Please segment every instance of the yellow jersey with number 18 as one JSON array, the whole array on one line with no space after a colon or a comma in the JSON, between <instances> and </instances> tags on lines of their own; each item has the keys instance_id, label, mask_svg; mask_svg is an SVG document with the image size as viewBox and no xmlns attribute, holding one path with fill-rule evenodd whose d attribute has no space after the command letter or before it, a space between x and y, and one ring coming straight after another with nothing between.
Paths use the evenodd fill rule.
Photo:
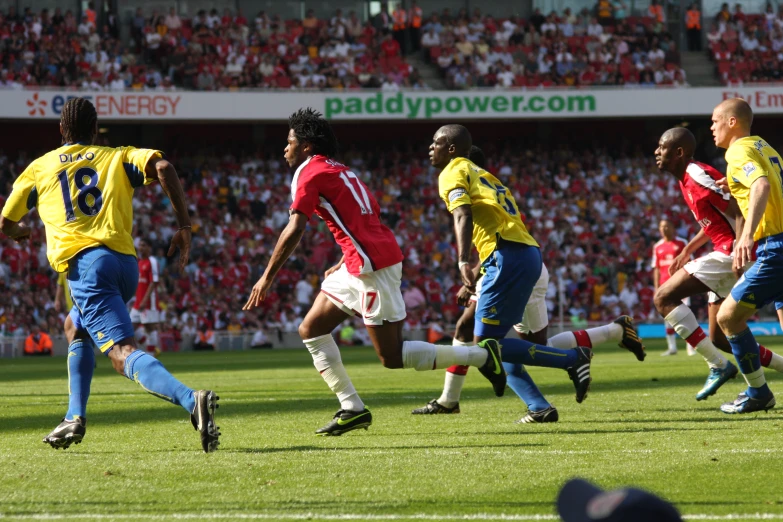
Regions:
<instances>
[{"instance_id":1,"label":"yellow jersey with number 18","mask_svg":"<svg viewBox=\"0 0 783 522\"><path fill-rule=\"evenodd\" d=\"M156 181L147 179L144 173L147 164L151 158L162 155L161 151L128 147L115 148L78 144L67 144L34 160L17 179L2 211L3 217L19 222L29 210L36 206L46 229L47 257L53 269L58 272L66 271L70 259L86 248L104 246L121 254L136 255L132 237L133 217L132 197L135 188Z\"/></svg>"},{"instance_id":2,"label":"yellow jersey with number 18","mask_svg":"<svg viewBox=\"0 0 783 522\"><path fill-rule=\"evenodd\" d=\"M765 211L754 234L754 240L783 233L783 159L766 141L757 136L750 136L735 141L727 150L725 156L727 163L727 174L728 184L732 195L736 199L743 216L747 218L749 209L750 187L758 178L767 177L770 185L770 190Z\"/></svg>"},{"instance_id":3,"label":"yellow jersey with number 18","mask_svg":"<svg viewBox=\"0 0 783 522\"><path fill-rule=\"evenodd\" d=\"M510 191L493 175L477 166L466 158L455 158L444 168L439 177L439 193L450 212L462 205L469 204L473 215L473 242L477 249L482 263L496 249L498 236L505 240L533 246L540 246L529 233L521 218L519 210Z\"/></svg>"}]
</instances>

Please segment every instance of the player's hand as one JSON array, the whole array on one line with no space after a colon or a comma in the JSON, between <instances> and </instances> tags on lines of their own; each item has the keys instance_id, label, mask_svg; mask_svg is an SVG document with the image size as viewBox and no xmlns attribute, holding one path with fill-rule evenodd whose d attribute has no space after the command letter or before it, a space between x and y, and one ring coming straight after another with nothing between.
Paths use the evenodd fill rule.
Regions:
<instances>
[{"instance_id":1,"label":"player's hand","mask_svg":"<svg viewBox=\"0 0 783 522\"><path fill-rule=\"evenodd\" d=\"M754 246L754 241L752 237L743 235L739 238L738 238L735 244L733 262L733 270L742 270L746 264L752 260L752 254Z\"/></svg>"},{"instance_id":2,"label":"player's hand","mask_svg":"<svg viewBox=\"0 0 783 522\"><path fill-rule=\"evenodd\" d=\"M466 286L462 286L457 295L457 303L461 306L468 306L471 296L476 294L470 290Z\"/></svg>"},{"instance_id":3,"label":"player's hand","mask_svg":"<svg viewBox=\"0 0 783 522\"><path fill-rule=\"evenodd\" d=\"M721 191L726 194L730 194L730 191L726 177L716 180L716 184Z\"/></svg>"},{"instance_id":4,"label":"player's hand","mask_svg":"<svg viewBox=\"0 0 783 522\"><path fill-rule=\"evenodd\" d=\"M466 286L469 291L475 292L475 288L476 284L475 276L472 269L469 264L464 264L460 269L461 278L464 286Z\"/></svg>"},{"instance_id":5,"label":"player's hand","mask_svg":"<svg viewBox=\"0 0 783 522\"><path fill-rule=\"evenodd\" d=\"M273 281L268 279L263 275L254 286L247 302L243 307L243 310L250 310L259 306L260 304L265 298L271 286Z\"/></svg>"},{"instance_id":6,"label":"player's hand","mask_svg":"<svg viewBox=\"0 0 783 522\"><path fill-rule=\"evenodd\" d=\"M744 269L743 268L739 268L733 267L733 272L737 279L738 281L740 277L741 278L744 273Z\"/></svg>"},{"instance_id":7,"label":"player's hand","mask_svg":"<svg viewBox=\"0 0 783 522\"><path fill-rule=\"evenodd\" d=\"M183 273L188 263L190 252L192 235L190 228L184 228L177 231L177 232L172 238L170 246L167 255L169 257L173 256L177 248L179 249L180 253L178 265L180 273Z\"/></svg>"},{"instance_id":8,"label":"player's hand","mask_svg":"<svg viewBox=\"0 0 783 522\"><path fill-rule=\"evenodd\" d=\"M677 256L669 267L668 269L668 273L671 277L684 266L689 260L689 256L683 252Z\"/></svg>"},{"instance_id":9,"label":"player's hand","mask_svg":"<svg viewBox=\"0 0 783 522\"><path fill-rule=\"evenodd\" d=\"M28 226L22 223L17 223L16 227L16 233L12 239L15 243L19 244L23 244L30 238L31 230Z\"/></svg>"},{"instance_id":10,"label":"player's hand","mask_svg":"<svg viewBox=\"0 0 783 522\"><path fill-rule=\"evenodd\" d=\"M343 262L341 262L336 265L326 270L324 274L324 279L331 275L333 273L340 269L343 264Z\"/></svg>"}]
</instances>

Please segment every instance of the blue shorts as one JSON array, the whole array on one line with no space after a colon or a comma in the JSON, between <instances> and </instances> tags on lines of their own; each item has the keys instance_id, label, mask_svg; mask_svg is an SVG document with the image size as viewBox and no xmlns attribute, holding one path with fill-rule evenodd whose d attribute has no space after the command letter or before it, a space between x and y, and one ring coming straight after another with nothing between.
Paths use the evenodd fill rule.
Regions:
<instances>
[{"instance_id":1,"label":"blue shorts","mask_svg":"<svg viewBox=\"0 0 783 522\"><path fill-rule=\"evenodd\" d=\"M70 314L73 321L77 328L86 330L98 348L105 353L111 349L115 343L134 336L134 330L126 304L134 295L138 284L138 265L135 256L121 254L104 247L85 249L69 261L68 281L74 306Z\"/></svg>"},{"instance_id":2,"label":"blue shorts","mask_svg":"<svg viewBox=\"0 0 783 522\"><path fill-rule=\"evenodd\" d=\"M528 301L542 270L542 259L540 249L534 246L500 240L497 248L482 264L483 280L475 314L474 335L482 337L503 338L514 325L521 322Z\"/></svg>"},{"instance_id":3,"label":"blue shorts","mask_svg":"<svg viewBox=\"0 0 783 522\"><path fill-rule=\"evenodd\" d=\"M759 239L757 250L757 260L740 278L731 291L732 298L738 303L744 306L756 309L760 308L771 302L775 301L778 308L778 302L783 301L783 233Z\"/></svg>"}]
</instances>

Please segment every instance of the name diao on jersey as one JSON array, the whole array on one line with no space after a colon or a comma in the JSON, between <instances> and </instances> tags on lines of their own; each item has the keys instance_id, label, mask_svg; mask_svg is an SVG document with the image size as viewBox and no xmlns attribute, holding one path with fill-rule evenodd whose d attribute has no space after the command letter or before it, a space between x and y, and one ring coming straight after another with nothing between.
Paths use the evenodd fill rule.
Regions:
<instances>
[{"instance_id":1,"label":"name diao on jersey","mask_svg":"<svg viewBox=\"0 0 783 522\"><path fill-rule=\"evenodd\" d=\"M83 155L79 152L74 158L74 154L60 154L59 159L61 163L68 163L76 161L80 161L85 159L89 161L93 160L95 156L93 152L88 151Z\"/></svg>"}]
</instances>

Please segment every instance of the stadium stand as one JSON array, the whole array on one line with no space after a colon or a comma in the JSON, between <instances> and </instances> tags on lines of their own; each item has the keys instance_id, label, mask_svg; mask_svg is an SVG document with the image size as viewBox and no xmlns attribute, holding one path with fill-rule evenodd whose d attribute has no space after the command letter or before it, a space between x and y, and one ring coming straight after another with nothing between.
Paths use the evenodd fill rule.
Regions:
<instances>
[{"instance_id":1,"label":"stadium stand","mask_svg":"<svg viewBox=\"0 0 783 522\"><path fill-rule=\"evenodd\" d=\"M518 18L498 19L481 15L477 9L471 17L444 20L434 13L423 27L422 43L428 58L439 66L451 88L460 89L476 87L536 87L610 85L686 85L685 71L680 67L679 53L673 37L664 31L664 24L652 17L629 17L619 20L601 21L586 8L576 15L567 8L560 14L552 13L545 17L538 10L527 21Z\"/></svg>"},{"instance_id":2,"label":"stadium stand","mask_svg":"<svg viewBox=\"0 0 783 522\"><path fill-rule=\"evenodd\" d=\"M19 88L30 86L79 87L95 90L171 90L177 88L205 90L226 90L244 88L313 88L352 89L379 87L386 83L413 88L426 88L415 69L403 59L399 45L385 29L359 20L354 11L345 16L338 10L330 20L317 20L310 10L303 20L285 20L262 11L249 20L241 10L225 10L221 17L215 8L208 13L203 10L191 19L180 18L173 8L165 15L155 10L146 14L139 7L131 21L130 42L121 42L116 22L99 27L85 14L79 22L72 11L58 8L34 13L28 8L19 16L13 7L0 13L1 64L0 87Z\"/></svg>"},{"instance_id":3,"label":"stadium stand","mask_svg":"<svg viewBox=\"0 0 783 522\"><path fill-rule=\"evenodd\" d=\"M742 5L737 3L733 12L729 10L728 4L724 4L723 8L717 14L706 37L708 42L710 58L715 62L716 73L724 85L737 86L749 83L761 83L780 82L782 77L781 66L783 59L783 5L775 13L772 4L768 4L764 13L744 13Z\"/></svg>"}]
</instances>

